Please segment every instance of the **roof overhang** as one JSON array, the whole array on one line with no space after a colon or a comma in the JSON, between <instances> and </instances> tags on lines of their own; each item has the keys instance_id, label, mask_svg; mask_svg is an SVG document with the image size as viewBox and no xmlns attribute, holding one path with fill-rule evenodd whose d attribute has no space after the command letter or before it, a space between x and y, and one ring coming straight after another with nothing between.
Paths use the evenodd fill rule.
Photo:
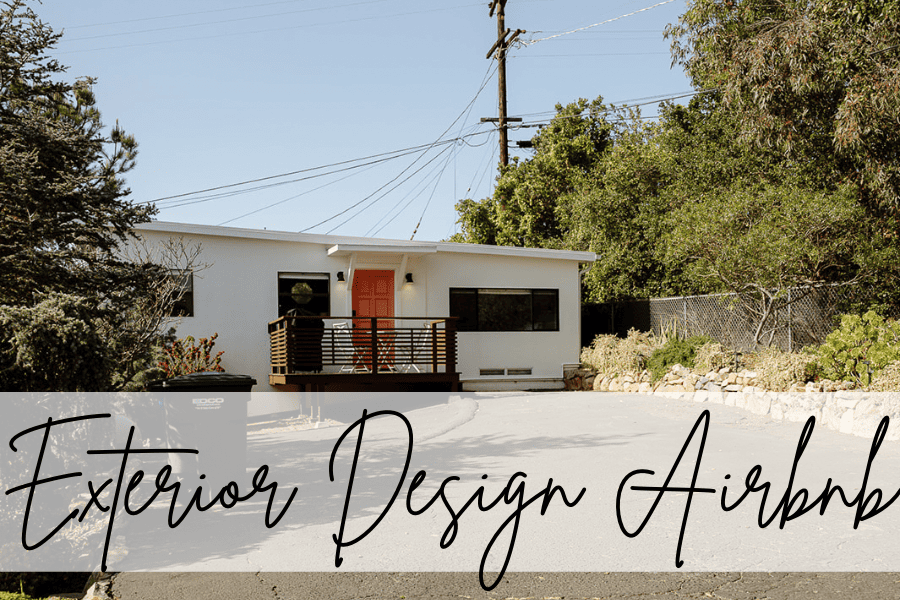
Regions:
<instances>
[{"instance_id":1,"label":"roof overhang","mask_svg":"<svg viewBox=\"0 0 900 600\"><path fill-rule=\"evenodd\" d=\"M341 257L355 254L364 253L396 254L401 255L420 255L437 253L437 246L431 244L409 245L373 244L336 244L327 249L328 256Z\"/></svg>"},{"instance_id":2,"label":"roof overhang","mask_svg":"<svg viewBox=\"0 0 900 600\"><path fill-rule=\"evenodd\" d=\"M135 225L135 231L160 232L185 236L201 235L300 243L321 244L326 247L329 256L351 256L355 253L381 253L410 256L431 254L436 252L553 259L589 263L596 260L596 255L592 252L505 246L495 246L446 242L419 242L317 234L297 233L269 230L247 229L219 226L154 221Z\"/></svg>"}]
</instances>

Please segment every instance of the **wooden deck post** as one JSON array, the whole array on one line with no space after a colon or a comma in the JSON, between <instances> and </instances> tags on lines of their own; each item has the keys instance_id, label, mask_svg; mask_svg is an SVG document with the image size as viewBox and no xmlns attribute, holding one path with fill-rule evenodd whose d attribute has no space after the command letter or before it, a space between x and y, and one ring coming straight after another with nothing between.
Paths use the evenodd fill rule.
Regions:
<instances>
[{"instance_id":1,"label":"wooden deck post","mask_svg":"<svg viewBox=\"0 0 900 600\"><path fill-rule=\"evenodd\" d=\"M456 354L457 348L456 325L455 319L450 318L445 321L445 326L444 330L445 336L446 368L446 372L449 373L455 372L457 359Z\"/></svg>"},{"instance_id":2,"label":"wooden deck post","mask_svg":"<svg viewBox=\"0 0 900 600\"><path fill-rule=\"evenodd\" d=\"M377 375L379 370L378 342L377 319L376 317L371 317L371 338L370 342L371 348L370 348L372 364L372 373Z\"/></svg>"},{"instance_id":3,"label":"wooden deck post","mask_svg":"<svg viewBox=\"0 0 900 600\"><path fill-rule=\"evenodd\" d=\"M431 325L432 357L432 372L437 374L438 370L438 357L437 328L437 322L432 321Z\"/></svg>"}]
</instances>

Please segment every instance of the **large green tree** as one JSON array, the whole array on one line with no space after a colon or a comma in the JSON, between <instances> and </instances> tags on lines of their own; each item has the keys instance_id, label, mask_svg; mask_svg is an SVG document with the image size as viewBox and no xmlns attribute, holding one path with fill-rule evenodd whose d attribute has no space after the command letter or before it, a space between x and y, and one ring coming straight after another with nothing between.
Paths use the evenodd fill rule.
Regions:
<instances>
[{"instance_id":1,"label":"large green tree","mask_svg":"<svg viewBox=\"0 0 900 600\"><path fill-rule=\"evenodd\" d=\"M657 125L642 121L637 113L620 112L619 119L614 120L614 146L595 162L590 171L578 181L574 190L560 197L558 213L565 230L563 238L565 247L597 252L597 259L586 276L583 287L585 299L595 301L619 300L664 295L678 289L677 274L658 261L656 243L663 230L664 221L672 200L665 191L672 178L672 156L669 149L656 142L661 130Z\"/></svg>"},{"instance_id":2,"label":"large green tree","mask_svg":"<svg viewBox=\"0 0 900 600\"><path fill-rule=\"evenodd\" d=\"M687 264L687 274L694 279L736 294L744 312L755 326L755 343L768 346L781 324L775 318L776 312L822 286L870 283L873 277L896 265L897 253L877 235L877 222L867 216L849 186L835 192L816 190L787 180L779 182L736 185L712 195L701 194L690 199L675 213L663 243L673 262Z\"/></svg>"},{"instance_id":3,"label":"large green tree","mask_svg":"<svg viewBox=\"0 0 900 600\"><path fill-rule=\"evenodd\" d=\"M117 125L110 130L103 126L89 78L67 83L62 77L66 69L47 54L61 37L44 24L24 0L7 0L0 11L0 255L0 388L8 390L100 390L121 387L146 365L162 319L149 323L141 316L158 303L168 272L146 254L135 261L122 250L135 224L148 221L155 209L130 202L123 175L133 168L138 144Z\"/></svg>"},{"instance_id":4,"label":"large green tree","mask_svg":"<svg viewBox=\"0 0 900 600\"><path fill-rule=\"evenodd\" d=\"M551 222L537 217L547 212L541 208L527 219L527 212L552 204L555 235L535 238L544 245L597 252L598 258L584 279L584 298L593 302L729 291L740 293L760 324L783 301L788 287L865 282L868 286L881 285L881 301L890 302L887 282L897 275L898 251L891 233L895 218L866 211L858 201L856 186L825 176L814 161L795 158L778 147L759 146L743 135L744 122L718 92L700 93L685 106L665 104L657 121L645 121L638 112L620 108L603 114L606 136L604 148L574 170L542 153L506 172L498 181L498 193L483 202L466 201L460 205L465 231L482 243L523 243L514 235L520 223ZM507 197L540 197L543 203L515 203L516 219L503 220L510 212L497 195L502 188ZM555 129L554 148L568 148L565 137L579 132Z\"/></svg>"},{"instance_id":5,"label":"large green tree","mask_svg":"<svg viewBox=\"0 0 900 600\"><path fill-rule=\"evenodd\" d=\"M691 0L679 23L669 28L675 60L682 64L698 89L720 89L727 109L740 120L742 137L764 147L776 147L799 168L813 171L833 186L851 184L863 206L882 214L900 214L900 2L871 0Z\"/></svg>"},{"instance_id":6,"label":"large green tree","mask_svg":"<svg viewBox=\"0 0 900 600\"><path fill-rule=\"evenodd\" d=\"M721 107L715 94L701 94L687 106L665 105L658 123L643 119L640 113L627 107L606 108L599 99L589 106L584 100L557 109L557 117L534 138L535 155L502 171L493 196L481 202L466 200L457 205L464 234L456 239L479 243L559 247L597 252L598 257L585 279L585 299L599 302L718 290L721 283L684 277L684 261L673 260L662 244L673 213L692 195L724 189L741 179L756 181L769 176L767 169L773 158L763 151L750 151L736 139L736 123Z\"/></svg>"},{"instance_id":7,"label":"large green tree","mask_svg":"<svg viewBox=\"0 0 900 600\"><path fill-rule=\"evenodd\" d=\"M570 115L577 127L552 129L552 142L533 156L502 171L493 197L481 202L465 201L458 206L465 241L558 247L595 251L599 258L585 280L586 298L599 301L722 291L737 292L757 307L760 320L783 300L788 287L857 283L871 291L870 301L897 306L900 302L896 282L900 274L900 93L900 3L871 0L690 0L686 13L667 32L673 39L674 60L685 67L699 93L687 106L664 105L657 123L644 123L637 114L611 113L597 103L605 142L583 162L560 160L555 148L581 147L584 104L569 105L554 121Z\"/></svg>"},{"instance_id":8,"label":"large green tree","mask_svg":"<svg viewBox=\"0 0 900 600\"><path fill-rule=\"evenodd\" d=\"M722 110L716 94L700 94L686 106L665 104L657 122L645 121L638 112L621 111L615 123L614 145L596 164L588 177L582 178L577 190L561 200L566 231L565 247L593 250L599 257L585 280L586 297L597 302L719 291L722 284L718 281L685 276L689 261L666 252L666 233L673 228L691 226L677 215L684 203L702 194L715 195L744 180L757 181L773 176L769 172L773 158L762 151L751 152L735 138L735 120Z\"/></svg>"},{"instance_id":9,"label":"large green tree","mask_svg":"<svg viewBox=\"0 0 900 600\"><path fill-rule=\"evenodd\" d=\"M452 241L531 247L560 247L564 233L560 222L559 199L576 188L581 178L585 177L612 143L610 137L612 128L605 118L607 110L599 97L593 101L582 99L565 106L557 105L555 117L531 139L535 154L524 160L514 158L512 164L502 167L492 196L482 201L464 200L456 206L462 231Z\"/></svg>"}]
</instances>

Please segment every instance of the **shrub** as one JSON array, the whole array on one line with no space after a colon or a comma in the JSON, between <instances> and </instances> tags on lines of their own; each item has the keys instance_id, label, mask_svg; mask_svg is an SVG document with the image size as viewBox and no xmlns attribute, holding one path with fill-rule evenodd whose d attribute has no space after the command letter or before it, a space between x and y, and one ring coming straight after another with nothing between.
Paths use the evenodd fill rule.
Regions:
<instances>
[{"instance_id":1,"label":"shrub","mask_svg":"<svg viewBox=\"0 0 900 600\"><path fill-rule=\"evenodd\" d=\"M883 368L878 375L874 377L872 382L868 389L874 392L895 392L900 391L900 360L890 364Z\"/></svg>"},{"instance_id":2,"label":"shrub","mask_svg":"<svg viewBox=\"0 0 900 600\"><path fill-rule=\"evenodd\" d=\"M668 369L675 364L680 364L689 368L693 368L697 349L705 344L709 344L713 341L705 336L694 336L686 339L670 338L664 346L655 350L648 361L647 366L654 382L662 378Z\"/></svg>"},{"instance_id":3,"label":"shrub","mask_svg":"<svg viewBox=\"0 0 900 600\"><path fill-rule=\"evenodd\" d=\"M591 346L582 350L581 357L582 364L605 375L613 376L625 373L642 371L645 367L647 359L660 345L651 333L646 333L631 329L624 340L613 335L598 335L594 340Z\"/></svg>"},{"instance_id":4,"label":"shrub","mask_svg":"<svg viewBox=\"0 0 900 600\"><path fill-rule=\"evenodd\" d=\"M785 352L776 347L763 348L748 359L748 368L757 373L757 385L764 389L774 391L788 391L793 384L806 382L820 377L815 374L816 356L806 351L792 352Z\"/></svg>"},{"instance_id":5,"label":"shrub","mask_svg":"<svg viewBox=\"0 0 900 600\"><path fill-rule=\"evenodd\" d=\"M57 293L47 293L36 305L28 307L0 305L0 389L7 391L101 391L109 390L112 373L112 362L109 345L103 337L91 312L94 308L94 301L81 297Z\"/></svg>"},{"instance_id":6,"label":"shrub","mask_svg":"<svg viewBox=\"0 0 900 600\"><path fill-rule=\"evenodd\" d=\"M869 386L873 376L877 376L887 365L900 360L900 323L893 321L886 321L874 311L869 311L862 315L842 315L839 328L827 336L826 341L818 349L818 364L824 377L829 379L855 381L864 386Z\"/></svg>"},{"instance_id":7,"label":"shrub","mask_svg":"<svg viewBox=\"0 0 900 600\"><path fill-rule=\"evenodd\" d=\"M188 336L182 339L175 340L163 350L163 359L159 365L167 378L201 372L223 372L224 368L220 364L224 351L220 351L213 356L212 351L218 334L214 333L210 338L201 338L195 343L193 336Z\"/></svg>"},{"instance_id":8,"label":"shrub","mask_svg":"<svg viewBox=\"0 0 900 600\"><path fill-rule=\"evenodd\" d=\"M53 594L78 592L84 589L86 583L91 576L91 572L2 572L0 576L0 600L31 600L31 598L42 598Z\"/></svg>"},{"instance_id":9,"label":"shrub","mask_svg":"<svg viewBox=\"0 0 900 600\"><path fill-rule=\"evenodd\" d=\"M721 344L715 341L711 341L700 346L696 349L694 367L698 370L703 373L721 369L730 363L731 356Z\"/></svg>"}]
</instances>

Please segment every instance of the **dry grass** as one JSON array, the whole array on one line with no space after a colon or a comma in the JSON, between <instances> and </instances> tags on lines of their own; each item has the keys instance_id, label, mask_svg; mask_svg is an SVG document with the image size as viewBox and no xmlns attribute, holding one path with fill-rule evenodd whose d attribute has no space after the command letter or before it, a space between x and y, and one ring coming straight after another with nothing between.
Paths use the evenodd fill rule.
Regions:
<instances>
[{"instance_id":1,"label":"dry grass","mask_svg":"<svg viewBox=\"0 0 900 600\"><path fill-rule=\"evenodd\" d=\"M725 348L718 342L709 342L697 348L695 356L694 367L696 372L703 374L713 370L717 370L729 365L731 356Z\"/></svg>"},{"instance_id":2,"label":"dry grass","mask_svg":"<svg viewBox=\"0 0 900 600\"><path fill-rule=\"evenodd\" d=\"M889 391L893 392L900 391L900 361L896 361L886 366L874 379L868 389L869 391L878 392L885 392Z\"/></svg>"},{"instance_id":3,"label":"dry grass","mask_svg":"<svg viewBox=\"0 0 900 600\"><path fill-rule=\"evenodd\" d=\"M746 358L747 366L758 374L758 386L773 391L786 391L795 383L803 384L806 380L806 365L815 360L816 356L805 352L785 352L772 346Z\"/></svg>"},{"instance_id":4,"label":"dry grass","mask_svg":"<svg viewBox=\"0 0 900 600\"><path fill-rule=\"evenodd\" d=\"M662 345L651 333L646 333L631 329L624 340L613 335L598 335L594 340L591 346L582 350L581 357L581 363L603 375L613 376L642 371L649 356Z\"/></svg>"}]
</instances>

